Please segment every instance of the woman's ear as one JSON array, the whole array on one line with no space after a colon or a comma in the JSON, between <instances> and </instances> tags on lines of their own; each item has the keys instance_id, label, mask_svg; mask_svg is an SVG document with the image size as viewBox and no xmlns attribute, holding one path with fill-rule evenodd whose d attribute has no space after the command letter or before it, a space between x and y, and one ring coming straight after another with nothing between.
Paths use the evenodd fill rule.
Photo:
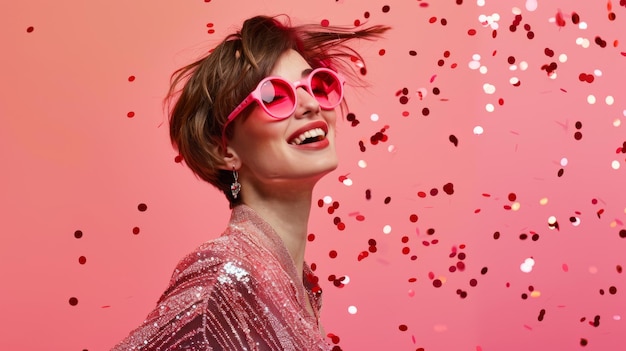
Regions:
<instances>
[{"instance_id":1,"label":"woman's ear","mask_svg":"<svg viewBox=\"0 0 626 351\"><path fill-rule=\"evenodd\" d=\"M226 150L218 150L222 155L223 162L217 166L219 169L232 171L233 169L238 170L241 166L241 161L236 151L230 146L226 146Z\"/></svg>"}]
</instances>

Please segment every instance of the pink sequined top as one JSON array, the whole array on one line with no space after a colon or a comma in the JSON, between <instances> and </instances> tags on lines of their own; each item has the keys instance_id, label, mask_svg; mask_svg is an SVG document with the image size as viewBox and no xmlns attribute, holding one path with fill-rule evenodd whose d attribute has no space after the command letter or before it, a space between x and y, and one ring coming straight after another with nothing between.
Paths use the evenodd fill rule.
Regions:
<instances>
[{"instance_id":1,"label":"pink sequined top","mask_svg":"<svg viewBox=\"0 0 626 351\"><path fill-rule=\"evenodd\" d=\"M318 317L321 306L321 290L309 266L305 262L302 283L298 278L295 265L282 241L270 225L248 206L240 205L233 209L228 227L220 237L204 244L183 259L176 268L168 287L142 325L130 333L128 337L114 347L114 351L141 350L169 351L180 350L331 350L322 333ZM306 308L308 299L316 315L311 315Z\"/></svg>"}]
</instances>

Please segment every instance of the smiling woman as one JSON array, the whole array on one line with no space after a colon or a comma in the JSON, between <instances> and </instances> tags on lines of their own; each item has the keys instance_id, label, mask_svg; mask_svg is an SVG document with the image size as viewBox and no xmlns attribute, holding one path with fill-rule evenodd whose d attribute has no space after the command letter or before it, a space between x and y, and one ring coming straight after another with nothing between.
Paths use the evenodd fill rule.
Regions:
<instances>
[{"instance_id":1,"label":"smiling woman","mask_svg":"<svg viewBox=\"0 0 626 351\"><path fill-rule=\"evenodd\" d=\"M240 31L229 36L207 56L175 72L168 100L174 103L170 118L170 137L186 163L196 175L223 191L229 200L232 211L229 225L219 238L205 243L181 261L174 272L169 286L143 324L116 346L113 350L330 350L319 321L322 292L312 271L304 261L308 221L313 188L319 179L337 167L335 144L336 107L343 103L344 74L350 78L358 78L349 60L360 55L345 44L349 40L378 38L389 27L347 28L316 26L291 26L272 17L258 16L245 21Z\"/></svg>"}]
</instances>

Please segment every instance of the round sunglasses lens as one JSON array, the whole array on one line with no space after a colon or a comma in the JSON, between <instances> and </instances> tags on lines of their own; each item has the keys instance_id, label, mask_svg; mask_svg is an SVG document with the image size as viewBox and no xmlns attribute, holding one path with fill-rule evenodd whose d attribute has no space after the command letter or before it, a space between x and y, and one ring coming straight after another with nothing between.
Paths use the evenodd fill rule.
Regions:
<instances>
[{"instance_id":1,"label":"round sunglasses lens","mask_svg":"<svg viewBox=\"0 0 626 351\"><path fill-rule=\"evenodd\" d=\"M290 115L295 105L295 97L293 89L287 82L279 79L270 79L261 86L261 97L265 110L272 116L278 118L284 118Z\"/></svg>"},{"instance_id":2,"label":"round sunglasses lens","mask_svg":"<svg viewBox=\"0 0 626 351\"><path fill-rule=\"evenodd\" d=\"M341 83L335 75L329 72L323 71L318 71L311 79L311 89L315 97L323 108L335 108L341 101L343 91L343 87Z\"/></svg>"}]
</instances>

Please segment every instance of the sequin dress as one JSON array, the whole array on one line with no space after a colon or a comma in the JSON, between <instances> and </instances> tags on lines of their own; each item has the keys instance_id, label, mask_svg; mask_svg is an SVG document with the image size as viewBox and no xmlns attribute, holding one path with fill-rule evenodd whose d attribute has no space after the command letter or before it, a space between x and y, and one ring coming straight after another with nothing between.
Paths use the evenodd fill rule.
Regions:
<instances>
[{"instance_id":1,"label":"sequin dress","mask_svg":"<svg viewBox=\"0 0 626 351\"><path fill-rule=\"evenodd\" d=\"M183 259L174 271L169 286L143 324L111 350L117 351L138 350L152 351L197 350L331 350L322 333L318 317L321 306L321 290L309 266L304 264L302 283L299 283L295 265L282 241L270 225L248 206L240 205L233 209L228 227L220 237L204 244ZM314 316L307 311L307 299L312 304Z\"/></svg>"}]
</instances>

